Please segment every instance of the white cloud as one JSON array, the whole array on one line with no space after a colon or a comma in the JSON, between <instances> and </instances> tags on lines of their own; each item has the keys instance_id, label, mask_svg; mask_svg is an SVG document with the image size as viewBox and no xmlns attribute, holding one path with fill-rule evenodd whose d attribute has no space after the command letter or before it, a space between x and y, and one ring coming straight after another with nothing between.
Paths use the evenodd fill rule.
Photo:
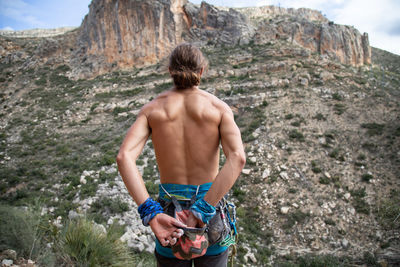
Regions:
<instances>
[{"instance_id":1,"label":"white cloud","mask_svg":"<svg viewBox=\"0 0 400 267\"><path fill-rule=\"evenodd\" d=\"M14 31L14 29L12 27L8 26L4 27L0 30L7 31Z\"/></svg>"},{"instance_id":2,"label":"white cloud","mask_svg":"<svg viewBox=\"0 0 400 267\"><path fill-rule=\"evenodd\" d=\"M0 0L0 14L3 16L19 22L23 22L28 24L31 28L35 28L46 27L47 25L36 17L32 15L32 12L35 8L32 6L21 0L16 0L10 1L4 0Z\"/></svg>"}]
</instances>

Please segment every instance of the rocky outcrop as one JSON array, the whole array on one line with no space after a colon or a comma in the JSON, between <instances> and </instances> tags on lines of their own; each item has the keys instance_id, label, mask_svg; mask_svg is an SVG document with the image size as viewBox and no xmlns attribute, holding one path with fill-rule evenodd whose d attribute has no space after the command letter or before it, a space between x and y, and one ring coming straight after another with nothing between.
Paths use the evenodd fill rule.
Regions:
<instances>
[{"instance_id":1,"label":"rocky outcrop","mask_svg":"<svg viewBox=\"0 0 400 267\"><path fill-rule=\"evenodd\" d=\"M253 36L256 28L251 24L247 16L235 9L221 10L203 1L199 7L188 2L184 7L186 17L188 33L188 36L185 36L185 40L216 43L232 45L233 44L245 44L249 43Z\"/></svg>"},{"instance_id":2,"label":"rocky outcrop","mask_svg":"<svg viewBox=\"0 0 400 267\"><path fill-rule=\"evenodd\" d=\"M371 64L371 49L369 45L368 34L361 35L358 30L352 27L343 25L339 25L322 20L318 23L305 19L306 16L290 16L288 17L278 17L278 19L265 19L260 22L254 39L258 43L264 43L271 40L278 39L283 39L309 49L322 55L327 55L337 60L342 63L357 66L365 64Z\"/></svg>"},{"instance_id":3,"label":"rocky outcrop","mask_svg":"<svg viewBox=\"0 0 400 267\"><path fill-rule=\"evenodd\" d=\"M297 9L293 8L284 8L276 6L270 6L254 7L242 8L238 8L237 10L253 19L259 18L263 19L268 18L274 18L274 17L287 15L293 17L305 19L310 21L314 21L327 23L328 19L322 15L319 11L306 8L301 8Z\"/></svg>"},{"instance_id":4,"label":"rocky outcrop","mask_svg":"<svg viewBox=\"0 0 400 267\"><path fill-rule=\"evenodd\" d=\"M0 30L0 35L2 36L9 37L26 38L47 37L62 35L66 33L76 29L76 27L60 27L62 28L48 29L34 29L17 31L7 30Z\"/></svg>"},{"instance_id":5,"label":"rocky outcrop","mask_svg":"<svg viewBox=\"0 0 400 267\"><path fill-rule=\"evenodd\" d=\"M171 48L177 43L176 34L175 19L172 6L169 0L134 1L122 0L93 0L89 7L89 14L85 17L81 27L78 39L78 45L79 49L75 55L77 59L73 62L75 66L80 66L80 70L78 74L85 76L95 73L101 73L116 67L124 68L156 63L159 59L165 57L169 53Z\"/></svg>"},{"instance_id":6,"label":"rocky outcrop","mask_svg":"<svg viewBox=\"0 0 400 267\"><path fill-rule=\"evenodd\" d=\"M254 31L246 16L233 9L226 11L220 10L204 2L199 7L184 0L153 0L149 1L107 0L94 0L89 7L90 11L82 23L77 43L78 49L72 62L75 67L74 77L90 76L108 71L113 68L139 67L155 63L169 54L172 48L183 41L199 42L202 44L211 40L216 42L228 44L241 43L248 43L252 37Z\"/></svg>"},{"instance_id":7,"label":"rocky outcrop","mask_svg":"<svg viewBox=\"0 0 400 267\"><path fill-rule=\"evenodd\" d=\"M183 41L193 42L200 46L211 44L223 45L248 44L253 40L257 43L264 43L274 39L284 39L318 53L332 57L343 63L357 66L371 63L371 53L367 34L362 35L355 29L349 26L337 25L329 21L318 11L303 8L298 9L269 6L257 8L218 8L203 2L199 5L195 5L185 0L151 0L147 1L109 0L93 0L90 6L90 11L82 23L77 41L77 48L71 61L73 66L72 76L76 78L91 76L109 71L115 68L123 68L140 67L155 63L166 57L175 46Z\"/></svg>"}]
</instances>

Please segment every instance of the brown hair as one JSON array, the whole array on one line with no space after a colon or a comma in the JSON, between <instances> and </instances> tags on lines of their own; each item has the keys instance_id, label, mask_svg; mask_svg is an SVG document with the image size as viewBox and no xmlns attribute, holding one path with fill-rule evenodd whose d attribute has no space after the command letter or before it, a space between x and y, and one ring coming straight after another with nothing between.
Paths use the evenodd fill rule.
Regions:
<instances>
[{"instance_id":1,"label":"brown hair","mask_svg":"<svg viewBox=\"0 0 400 267\"><path fill-rule=\"evenodd\" d=\"M175 85L177 89L183 89L188 88L199 85L201 74L200 76L201 69L207 67L207 61L200 50L192 44L186 43L182 43L175 48L172 52L169 59L169 69Z\"/></svg>"}]
</instances>

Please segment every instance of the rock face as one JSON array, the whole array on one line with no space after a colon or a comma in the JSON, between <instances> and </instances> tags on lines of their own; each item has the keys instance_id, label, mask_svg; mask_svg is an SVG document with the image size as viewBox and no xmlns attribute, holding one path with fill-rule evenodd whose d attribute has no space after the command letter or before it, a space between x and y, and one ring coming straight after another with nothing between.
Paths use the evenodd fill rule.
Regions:
<instances>
[{"instance_id":1,"label":"rock face","mask_svg":"<svg viewBox=\"0 0 400 267\"><path fill-rule=\"evenodd\" d=\"M148 64L154 64L161 58L165 57L173 46L177 43L175 21L173 10L175 6L168 0L157 1L155 0L148 1L108 0L93 0L89 7L89 13L85 18L82 24L79 36L77 41L79 49L76 54L75 65L83 64L83 71L89 73L102 73L114 67L123 67L142 66Z\"/></svg>"},{"instance_id":2,"label":"rock face","mask_svg":"<svg viewBox=\"0 0 400 267\"><path fill-rule=\"evenodd\" d=\"M371 63L371 52L367 34L362 35L355 29L349 26L337 25L329 21L318 11L303 8L297 9L268 6L257 8L218 8L202 2L200 6L192 4L186 0L151 0L147 1L109 0L92 0L89 13L85 18L81 26L77 41L77 48L71 61L73 67L73 77L86 77L106 72L116 68L140 67L155 63L166 57L175 46L183 41L193 42L200 46L208 44L228 45L247 44L252 41L259 43L264 43L276 39L284 39L315 52L332 57L343 63L357 66Z\"/></svg>"},{"instance_id":3,"label":"rock face","mask_svg":"<svg viewBox=\"0 0 400 267\"><path fill-rule=\"evenodd\" d=\"M269 5L271 6L254 7L242 8L238 8L237 10L253 19L258 18L274 18L274 17L287 15L293 17L305 19L311 21L315 21L327 23L328 19L325 17L318 11L306 8L301 8L297 9L293 8L285 8Z\"/></svg>"},{"instance_id":4,"label":"rock face","mask_svg":"<svg viewBox=\"0 0 400 267\"><path fill-rule=\"evenodd\" d=\"M248 44L255 32L255 27L250 22L248 17L237 10L231 8L228 10L221 10L203 1L199 7L188 2L184 7L184 9L186 16L188 35L183 39L193 41L202 41L226 44Z\"/></svg>"},{"instance_id":5,"label":"rock face","mask_svg":"<svg viewBox=\"0 0 400 267\"><path fill-rule=\"evenodd\" d=\"M365 64L371 64L371 49L369 45L368 34L361 35L357 29L343 25L339 25L329 22L310 13L301 13L297 16L287 16L282 19L265 19L260 22L254 39L258 43L263 43L275 39L283 39L309 49L322 55L327 55L343 63L355 66L359 66ZM307 18L313 18L318 19L318 23L312 21Z\"/></svg>"}]
</instances>

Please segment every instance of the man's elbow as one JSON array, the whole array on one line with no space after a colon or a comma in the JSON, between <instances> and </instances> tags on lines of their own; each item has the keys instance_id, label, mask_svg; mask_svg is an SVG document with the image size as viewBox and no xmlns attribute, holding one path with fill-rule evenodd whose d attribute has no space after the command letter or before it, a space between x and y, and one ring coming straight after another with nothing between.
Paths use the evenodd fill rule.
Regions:
<instances>
[{"instance_id":1,"label":"man's elbow","mask_svg":"<svg viewBox=\"0 0 400 267\"><path fill-rule=\"evenodd\" d=\"M235 161L240 169L243 169L245 165L246 161L246 157L244 151L236 151L232 153L235 160Z\"/></svg>"},{"instance_id":2,"label":"man's elbow","mask_svg":"<svg viewBox=\"0 0 400 267\"><path fill-rule=\"evenodd\" d=\"M123 151L120 150L116 158L117 165L118 164L122 162L126 159L127 155L127 153Z\"/></svg>"}]
</instances>

